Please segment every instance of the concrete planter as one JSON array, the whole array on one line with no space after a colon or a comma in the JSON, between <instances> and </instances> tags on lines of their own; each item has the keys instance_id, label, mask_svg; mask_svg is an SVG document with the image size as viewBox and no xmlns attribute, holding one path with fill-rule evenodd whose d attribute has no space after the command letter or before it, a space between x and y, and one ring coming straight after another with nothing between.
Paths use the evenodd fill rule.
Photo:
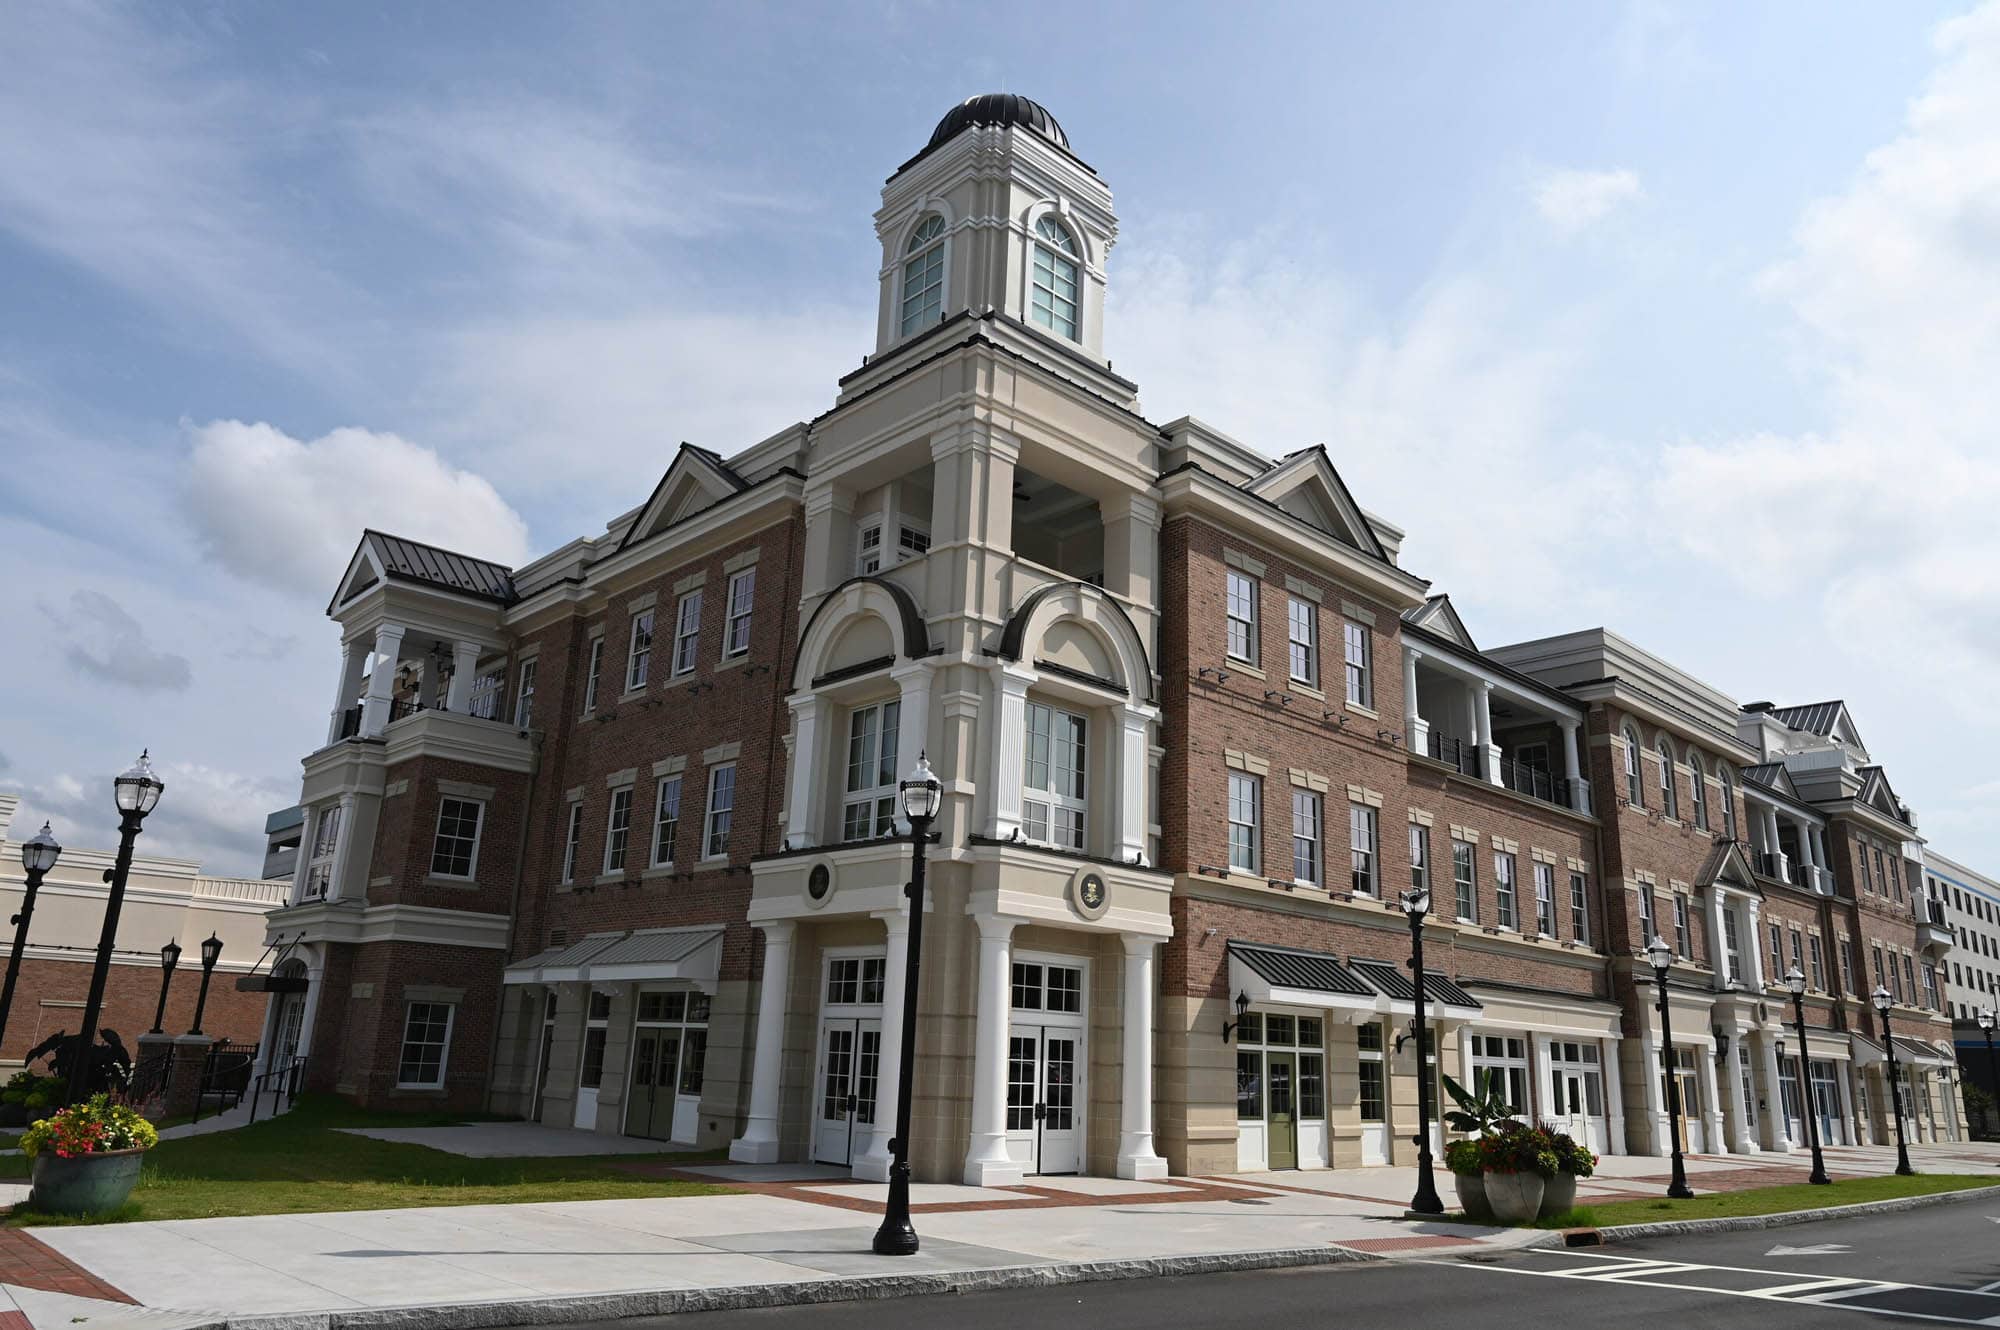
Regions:
<instances>
[{"instance_id":1,"label":"concrete planter","mask_svg":"<svg viewBox=\"0 0 2000 1330\"><path fill-rule=\"evenodd\" d=\"M62 1158L49 1150L33 1159L31 1206L44 1212L68 1214L100 1214L125 1205L140 1176L145 1150L137 1148Z\"/></svg>"},{"instance_id":2,"label":"concrete planter","mask_svg":"<svg viewBox=\"0 0 2000 1330\"><path fill-rule=\"evenodd\" d=\"M1547 1218L1566 1213L1575 1208L1577 1177L1573 1174L1558 1172L1555 1176L1545 1179L1544 1192L1538 1212L1540 1217Z\"/></svg>"},{"instance_id":3,"label":"concrete planter","mask_svg":"<svg viewBox=\"0 0 2000 1330\"><path fill-rule=\"evenodd\" d=\"M1495 1218L1503 1223L1518 1224L1530 1222L1537 1217L1544 1194L1544 1179L1534 1172L1487 1172L1483 1178L1484 1191Z\"/></svg>"},{"instance_id":4,"label":"concrete planter","mask_svg":"<svg viewBox=\"0 0 2000 1330\"><path fill-rule=\"evenodd\" d=\"M1454 1178L1457 1195L1461 1208L1468 1218L1483 1220L1492 1218L1492 1210L1486 1193L1483 1175L1478 1173L1454 1173Z\"/></svg>"}]
</instances>

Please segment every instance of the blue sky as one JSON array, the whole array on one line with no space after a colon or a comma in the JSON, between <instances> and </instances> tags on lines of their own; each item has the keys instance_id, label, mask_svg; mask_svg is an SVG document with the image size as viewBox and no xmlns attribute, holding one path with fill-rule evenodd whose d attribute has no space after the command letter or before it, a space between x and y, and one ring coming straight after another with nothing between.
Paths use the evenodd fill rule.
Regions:
<instances>
[{"instance_id":1,"label":"blue sky","mask_svg":"<svg viewBox=\"0 0 2000 1330\"><path fill-rule=\"evenodd\" d=\"M338 659L325 599L364 522L510 561L547 549L641 502L683 438L729 453L824 407L872 337L878 188L956 99L985 90L1021 91L1048 104L1118 200L1106 345L1156 421L1194 413L1272 454L1324 441L1363 504L1410 528L1404 562L1450 592L1487 643L1606 623L1743 700L1848 697L1877 756L1944 852L2000 871L1999 721L1984 697L2000 650L1994 593L2000 576L2000 6L1585 5L568 5L14 7L0 10L0 542L12 590L0 670L0 782L77 845L110 841L107 778L150 743L171 784L148 841L230 872L255 866L262 813L295 797L298 758L321 736Z\"/></svg>"}]
</instances>

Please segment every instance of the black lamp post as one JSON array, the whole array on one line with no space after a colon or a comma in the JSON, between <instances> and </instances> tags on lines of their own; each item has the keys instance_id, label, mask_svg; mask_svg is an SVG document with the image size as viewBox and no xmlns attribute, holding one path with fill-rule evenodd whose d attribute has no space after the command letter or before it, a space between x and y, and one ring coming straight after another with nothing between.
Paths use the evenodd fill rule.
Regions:
<instances>
[{"instance_id":1,"label":"black lamp post","mask_svg":"<svg viewBox=\"0 0 2000 1330\"><path fill-rule=\"evenodd\" d=\"M16 927L4 981L4 988L0 988L0 1040L4 1037L37 894L43 878L55 865L63 848L52 837L50 825L46 822L40 832L21 846L21 858L25 874L24 895L21 910L10 920Z\"/></svg>"},{"instance_id":2,"label":"black lamp post","mask_svg":"<svg viewBox=\"0 0 2000 1330\"><path fill-rule=\"evenodd\" d=\"M213 932L210 938L201 942L202 976L192 1026L188 1033L192 1035L200 1035L206 999L213 970L223 949L223 943Z\"/></svg>"},{"instance_id":3,"label":"black lamp post","mask_svg":"<svg viewBox=\"0 0 2000 1330\"><path fill-rule=\"evenodd\" d=\"M1989 1093L1992 1101L1987 1116L1993 1118L1996 1109L2000 1109L2000 1062L1996 1062L1994 1036L1996 1021L1996 1011L1991 1007L1982 1007L1976 1018L1978 1027L1982 1032L1986 1046L1989 1078Z\"/></svg>"},{"instance_id":4,"label":"black lamp post","mask_svg":"<svg viewBox=\"0 0 2000 1330\"><path fill-rule=\"evenodd\" d=\"M1657 933L1646 947L1647 958L1654 970L1657 987L1657 1009L1661 1023L1662 1047L1661 1059L1666 1085L1672 1157L1672 1176L1667 1195L1675 1199L1692 1199L1693 1193L1686 1180L1680 1126L1682 1111L1679 1078L1673 1047L1667 979L1673 960L1673 951Z\"/></svg>"},{"instance_id":5,"label":"black lamp post","mask_svg":"<svg viewBox=\"0 0 2000 1330\"><path fill-rule=\"evenodd\" d=\"M143 750L136 764L114 780L114 797L120 816L120 842L113 868L103 875L110 887L80 1032L71 1067L65 1102L72 1105L86 1096L104 994L135 843L145 818L156 806L165 785L152 771L148 753Z\"/></svg>"},{"instance_id":6,"label":"black lamp post","mask_svg":"<svg viewBox=\"0 0 2000 1330\"><path fill-rule=\"evenodd\" d=\"M1892 996L1886 987L1878 985L1872 995L1873 1004L1880 1016L1889 1072L1898 1149L1898 1163L1894 1173L1906 1176L1914 1175L1915 1171L1909 1161L1904 1125L1898 1066L1889 1019Z\"/></svg>"},{"instance_id":7,"label":"black lamp post","mask_svg":"<svg viewBox=\"0 0 2000 1330\"><path fill-rule=\"evenodd\" d=\"M149 1033L158 1034L163 1032L164 1009L167 1001L172 977L182 951L176 941L171 940L161 948L160 954L163 977L156 1012L155 1024Z\"/></svg>"},{"instance_id":8,"label":"black lamp post","mask_svg":"<svg viewBox=\"0 0 2000 1330\"><path fill-rule=\"evenodd\" d=\"M1809 1184L1826 1185L1831 1181L1825 1170L1821 1143L1817 1127L1803 1001L1807 978L1795 964L1787 973L1785 979L1793 1000L1796 1031L1798 1035L1801 1067L1802 1109L1806 1122L1813 1163Z\"/></svg>"},{"instance_id":9,"label":"black lamp post","mask_svg":"<svg viewBox=\"0 0 2000 1330\"><path fill-rule=\"evenodd\" d=\"M1423 957L1422 928L1430 907L1430 890L1426 887L1416 887L1400 894L1399 901L1409 921L1412 949L1410 962L1414 994L1414 1027L1418 1065L1417 1090L1418 1123L1416 1137L1418 1174L1416 1190L1410 1206L1412 1213L1431 1215L1443 1214L1444 1207L1435 1187L1429 1131L1432 1111L1426 1016L1426 981Z\"/></svg>"},{"instance_id":10,"label":"black lamp post","mask_svg":"<svg viewBox=\"0 0 2000 1330\"><path fill-rule=\"evenodd\" d=\"M941 785L921 752L917 766L899 788L903 812L910 825L913 858L911 879L906 889L911 916L906 955L894 1138L890 1142L892 1159L885 1216L873 1240L873 1252L883 1255L911 1255L919 1251L919 1240L912 1224L909 1207L910 1167L909 1158L919 974L924 918L925 861L930 826L941 804Z\"/></svg>"}]
</instances>

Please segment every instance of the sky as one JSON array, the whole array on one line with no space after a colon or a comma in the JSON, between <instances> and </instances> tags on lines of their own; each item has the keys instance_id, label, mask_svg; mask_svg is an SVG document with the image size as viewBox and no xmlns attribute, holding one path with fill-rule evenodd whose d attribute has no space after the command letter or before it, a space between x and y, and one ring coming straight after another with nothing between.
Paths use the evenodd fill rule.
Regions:
<instances>
[{"instance_id":1,"label":"sky","mask_svg":"<svg viewBox=\"0 0 2000 1330\"><path fill-rule=\"evenodd\" d=\"M1106 350L1156 422L1194 414L1272 456L1323 442L1362 505L1408 528L1402 563L1447 591L1485 645L1604 624L1742 701L1848 699L1863 736L1939 851L2000 872L2000 713L1988 698L2000 645L2000 4L1614 4L947 4L0 5L0 563L9 591L0 649L0 785L75 846L115 842L109 779L148 746L168 785L143 846L231 874L258 870L264 814L296 800L300 758L322 739L340 660L325 605L364 525L519 563L642 503L683 439L729 454L823 409L873 340L879 187L959 98L1005 90L1043 101L1112 188L1122 229L1109 265Z\"/></svg>"}]
</instances>

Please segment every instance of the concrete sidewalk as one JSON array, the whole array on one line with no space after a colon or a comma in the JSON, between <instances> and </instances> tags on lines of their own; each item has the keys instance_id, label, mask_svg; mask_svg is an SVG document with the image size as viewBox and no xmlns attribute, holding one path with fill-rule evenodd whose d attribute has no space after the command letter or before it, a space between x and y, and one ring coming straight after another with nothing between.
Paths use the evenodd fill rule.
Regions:
<instances>
[{"instance_id":1,"label":"concrete sidewalk","mask_svg":"<svg viewBox=\"0 0 2000 1330\"><path fill-rule=\"evenodd\" d=\"M818 1166L716 1164L674 1170L743 1189L728 1195L290 1215L0 1231L0 1289L27 1277L16 1303L35 1330L68 1330L75 1316L88 1316L91 1330L187 1326L285 1316L296 1327L469 1325L644 1314L741 1298L760 1303L876 1296L911 1281L938 1289L1223 1268L1477 1251L1546 1240L1547 1233L1404 1221L1414 1171L1394 1168L1128 1182L1101 1178L1034 1178L1025 1186L987 1189L926 1183L912 1189L922 1253L913 1258L878 1258L868 1250L887 1190ZM1698 1191L1804 1180L1805 1157L1691 1158L1688 1173ZM1657 1194L1666 1177L1662 1159L1614 1158L1580 1189L1580 1200ZM2000 1147L1913 1147L1923 1172L2000 1172ZM1830 1153L1829 1166L1842 1176L1890 1171L1894 1152L1862 1149ZM67 1282L23 1275L39 1250ZM468 1306L475 1311L389 1315L389 1309ZM1440 1189L1451 1203L1451 1179L1441 1173Z\"/></svg>"}]
</instances>

